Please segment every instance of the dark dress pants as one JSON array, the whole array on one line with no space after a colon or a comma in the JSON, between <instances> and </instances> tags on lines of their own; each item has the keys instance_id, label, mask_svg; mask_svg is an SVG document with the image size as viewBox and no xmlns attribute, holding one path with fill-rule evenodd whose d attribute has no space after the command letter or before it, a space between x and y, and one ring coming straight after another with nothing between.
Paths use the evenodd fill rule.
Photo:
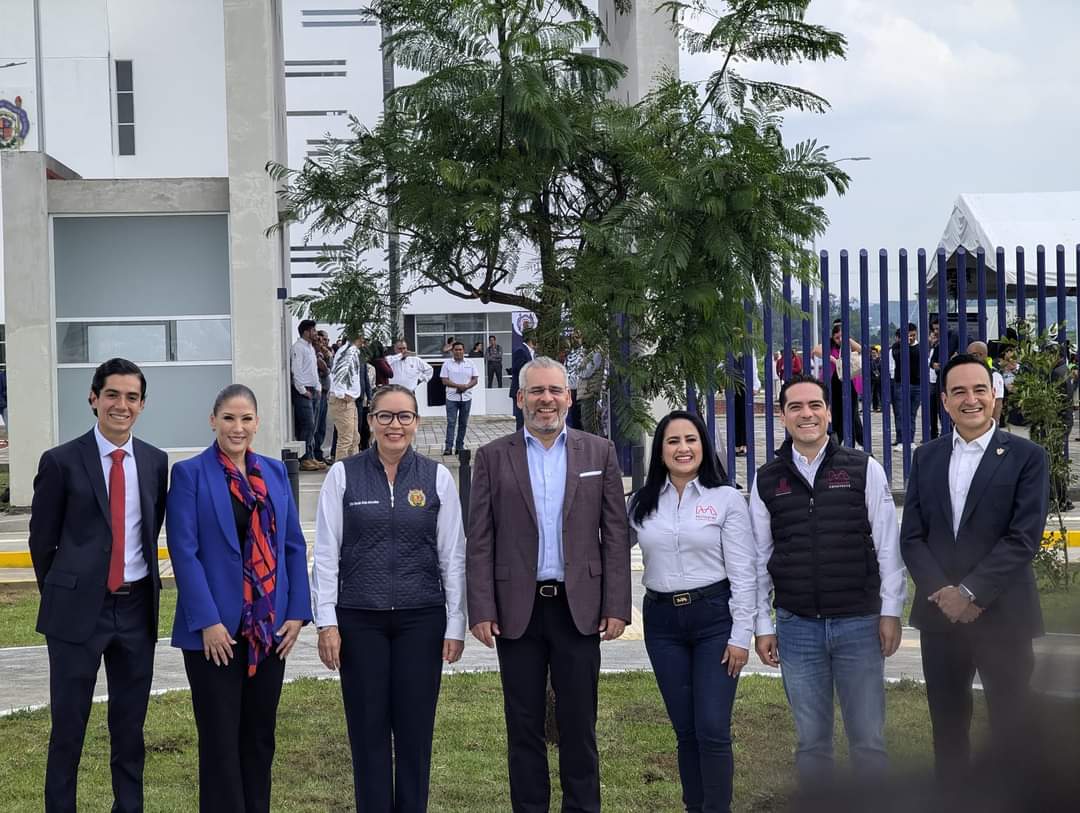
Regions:
<instances>
[{"instance_id":1,"label":"dark dress pants","mask_svg":"<svg viewBox=\"0 0 1080 813\"><path fill-rule=\"evenodd\" d=\"M49 813L75 813L78 768L99 667L104 656L108 688L108 723L111 747L110 762L115 813L130 813L143 810L143 772L145 756L143 730L152 678L155 641L152 630L153 599L150 576L135 584L129 596L107 595L94 631L86 642L76 644L46 637L50 667L50 708L52 724L49 741L45 783L45 810Z\"/></svg>"},{"instance_id":2,"label":"dark dress pants","mask_svg":"<svg viewBox=\"0 0 1080 813\"><path fill-rule=\"evenodd\" d=\"M720 813L730 810L734 770L731 734L731 719L738 678L730 676L723 661L732 629L729 589L707 598L677 607L673 602L646 598L643 605L645 645L656 680L676 735L679 771L685 808L688 813Z\"/></svg>"},{"instance_id":3,"label":"dark dress pants","mask_svg":"<svg viewBox=\"0 0 1080 813\"><path fill-rule=\"evenodd\" d=\"M956 786L967 778L971 764L970 730L973 702L972 682L977 669L988 708L991 736L989 752L992 759L999 760L1006 770L1021 760L1034 741L1029 683L1035 666L1031 638L959 628L945 632L921 632L922 660L933 733L936 775L943 784Z\"/></svg>"},{"instance_id":4,"label":"dark dress pants","mask_svg":"<svg viewBox=\"0 0 1080 813\"><path fill-rule=\"evenodd\" d=\"M336 608L341 643L341 687L352 756L356 810L360 813L422 813L427 809L434 724L442 670L442 652L446 623L445 606L385 611Z\"/></svg>"},{"instance_id":5,"label":"dark dress pants","mask_svg":"<svg viewBox=\"0 0 1080 813\"><path fill-rule=\"evenodd\" d=\"M582 635L573 623L562 583L558 585L558 596L547 598L536 595L530 622L523 635L516 639L497 638L497 644L507 728L511 800L514 813L548 813L550 785L544 727L548 670L555 696L555 712L559 735L559 769L564 813L600 812L599 766L596 739L597 699L600 658L599 634Z\"/></svg>"},{"instance_id":6,"label":"dark dress pants","mask_svg":"<svg viewBox=\"0 0 1080 813\"><path fill-rule=\"evenodd\" d=\"M248 641L234 633L233 657L226 666L217 666L200 651L183 650L184 664L191 688L193 709L199 738L199 813L270 813L271 769L275 748L276 715L282 687L285 665L275 651L260 663L254 676L248 677Z\"/></svg>"},{"instance_id":7,"label":"dark dress pants","mask_svg":"<svg viewBox=\"0 0 1080 813\"><path fill-rule=\"evenodd\" d=\"M294 429L296 440L305 442L305 452L300 459L315 459L315 444L314 440L315 428L315 409L316 401L306 397L297 392L294 387L290 387L294 418Z\"/></svg>"}]
</instances>

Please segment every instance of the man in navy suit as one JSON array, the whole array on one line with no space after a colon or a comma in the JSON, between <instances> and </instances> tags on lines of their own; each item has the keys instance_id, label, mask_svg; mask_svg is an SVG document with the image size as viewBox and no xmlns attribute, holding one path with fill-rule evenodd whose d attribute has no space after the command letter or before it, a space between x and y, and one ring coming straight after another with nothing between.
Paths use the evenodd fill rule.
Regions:
<instances>
[{"instance_id":1,"label":"man in navy suit","mask_svg":"<svg viewBox=\"0 0 1080 813\"><path fill-rule=\"evenodd\" d=\"M518 405L517 394L519 387L519 380L521 368L535 357L536 349L536 338L535 333L531 328L525 330L522 336L523 344L515 350L512 355L511 378L509 390L509 396L512 401L512 408L516 423L516 430L521 431L524 425L524 414Z\"/></svg>"},{"instance_id":2,"label":"man in navy suit","mask_svg":"<svg viewBox=\"0 0 1080 813\"><path fill-rule=\"evenodd\" d=\"M940 380L943 406L953 422L954 431L918 448L913 459L901 526L901 554L917 588L910 622L921 631L922 657L933 735L937 777L950 785L964 779L970 764L969 731L972 713L972 679L978 670L988 706L995 755L1030 747L1028 694L1034 663L1032 639L1043 634L1042 618L1032 563L1044 533L1049 490L1047 453L1039 445L999 430L993 421L994 397L990 369L976 357L966 354L954 356L942 369Z\"/></svg>"},{"instance_id":3,"label":"man in navy suit","mask_svg":"<svg viewBox=\"0 0 1080 813\"><path fill-rule=\"evenodd\" d=\"M45 811L71 813L76 810L77 773L98 670L104 656L109 692L108 721L111 738L111 761L114 813L143 810L144 722L152 679L160 584L157 562L157 538L164 518L168 465L166 453L132 437L132 427L145 405L146 381L137 364L115 357L96 368L88 400L98 422L87 434L43 453L34 482L29 545L41 597L36 630L46 636L50 666L51 729L45 780Z\"/></svg>"}]
</instances>

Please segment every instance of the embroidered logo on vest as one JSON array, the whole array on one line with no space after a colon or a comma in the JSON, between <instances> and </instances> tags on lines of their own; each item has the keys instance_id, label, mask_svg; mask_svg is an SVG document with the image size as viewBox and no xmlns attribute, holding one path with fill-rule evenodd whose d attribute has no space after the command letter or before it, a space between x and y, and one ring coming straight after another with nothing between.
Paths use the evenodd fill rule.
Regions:
<instances>
[{"instance_id":1,"label":"embroidered logo on vest","mask_svg":"<svg viewBox=\"0 0 1080 813\"><path fill-rule=\"evenodd\" d=\"M426 504L426 495L424 491L420 489L413 489L408 492L407 498L410 505L414 507L418 507L423 508Z\"/></svg>"},{"instance_id":2,"label":"embroidered logo on vest","mask_svg":"<svg viewBox=\"0 0 1080 813\"><path fill-rule=\"evenodd\" d=\"M851 488L850 476L847 471L840 469L827 471L827 486L829 489L840 488Z\"/></svg>"},{"instance_id":3,"label":"embroidered logo on vest","mask_svg":"<svg viewBox=\"0 0 1080 813\"><path fill-rule=\"evenodd\" d=\"M781 477L778 482L775 493L776 498L777 497L788 495L792 493L791 485L786 477Z\"/></svg>"}]
</instances>

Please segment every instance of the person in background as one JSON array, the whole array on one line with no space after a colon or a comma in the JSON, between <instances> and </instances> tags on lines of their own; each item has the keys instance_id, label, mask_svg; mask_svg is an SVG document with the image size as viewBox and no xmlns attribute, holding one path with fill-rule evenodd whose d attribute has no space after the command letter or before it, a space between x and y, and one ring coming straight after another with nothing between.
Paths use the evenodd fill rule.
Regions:
<instances>
[{"instance_id":1,"label":"person in background","mask_svg":"<svg viewBox=\"0 0 1080 813\"><path fill-rule=\"evenodd\" d=\"M441 349L441 355L444 357L451 357L453 345L455 342L455 336L448 336L445 341Z\"/></svg>"},{"instance_id":2,"label":"person in background","mask_svg":"<svg viewBox=\"0 0 1080 813\"><path fill-rule=\"evenodd\" d=\"M365 343L362 333L356 332L341 347L333 359L331 368L330 381L329 408L337 439L333 459L340 460L357 453L360 443L358 428L358 406L371 391L362 349Z\"/></svg>"},{"instance_id":3,"label":"person in background","mask_svg":"<svg viewBox=\"0 0 1080 813\"><path fill-rule=\"evenodd\" d=\"M453 357L443 364L441 371L441 380L446 389L446 406L447 424L443 456L458 453L466 448L464 444L472 400L472 390L478 383L478 373L470 360L465 359L463 342L455 341L453 348Z\"/></svg>"},{"instance_id":4,"label":"person in background","mask_svg":"<svg viewBox=\"0 0 1080 813\"><path fill-rule=\"evenodd\" d=\"M275 748L276 716L287 659L304 624L312 619L305 541L284 464L254 452L252 447L259 425L256 397L247 386L233 384L223 389L215 399L209 421L216 441L198 456L174 464L168 497L167 542L178 591L172 645L181 649L189 682L199 745L199 808L202 813L268 813L271 809L271 769Z\"/></svg>"},{"instance_id":5,"label":"person in background","mask_svg":"<svg viewBox=\"0 0 1080 813\"><path fill-rule=\"evenodd\" d=\"M320 396L316 404L316 424L314 440L316 460L324 467L328 466L324 449L329 404L330 370L333 358L333 354L329 346L329 339L326 332L321 330L316 333L315 345L317 368L320 384Z\"/></svg>"},{"instance_id":6,"label":"person in background","mask_svg":"<svg viewBox=\"0 0 1080 813\"><path fill-rule=\"evenodd\" d=\"M842 354L842 324L840 320L834 320L830 336L828 371L829 375L830 412L832 416L832 431L841 441L844 436L844 414L843 396L844 392ZM858 407L862 384L862 375L856 375L853 368L852 378L848 385L852 416L852 433L854 444L862 445L863 431L860 411ZM812 348L812 357L824 364L822 348L820 344ZM861 345L853 338L849 337L848 344L851 353L861 353ZM819 375L820 366L814 372L815 377Z\"/></svg>"},{"instance_id":7,"label":"person in background","mask_svg":"<svg viewBox=\"0 0 1080 813\"><path fill-rule=\"evenodd\" d=\"M375 391L369 419L376 442L370 450L336 463L327 474L318 501L312 579L319 658L328 669L340 670L342 694L352 756L355 804L358 811L420 813L427 808L433 733L443 662L452 664L461 657L465 632L465 542L459 497L451 473L444 467L411 448L420 421L415 394L404 386L390 385Z\"/></svg>"},{"instance_id":8,"label":"person in background","mask_svg":"<svg viewBox=\"0 0 1080 813\"><path fill-rule=\"evenodd\" d=\"M992 417L996 424L1000 425L1004 401L1005 389L1004 378L998 371L993 369L988 360L988 345L981 341L974 341L967 346L967 353L972 355L986 364L991 371L992 381L992 388L995 401Z\"/></svg>"},{"instance_id":9,"label":"person in background","mask_svg":"<svg viewBox=\"0 0 1080 813\"><path fill-rule=\"evenodd\" d=\"M896 340L891 348L892 367L891 372L891 400L894 418L894 446L898 446L903 442L914 443L917 429L916 419L920 404L921 370L919 361L920 355L916 325L908 322L906 341L902 339L899 329L896 335ZM908 399L903 399L901 355L905 351L908 357L909 375Z\"/></svg>"},{"instance_id":10,"label":"person in background","mask_svg":"<svg viewBox=\"0 0 1080 813\"><path fill-rule=\"evenodd\" d=\"M731 716L739 674L748 659L757 605L756 550L746 501L728 484L704 422L697 414L674 410L659 422L653 437L649 469L644 486L631 497L629 505L631 540L641 546L644 562L645 598L643 604L645 646L676 737L683 803L687 811L730 811L734 769L731 739Z\"/></svg>"},{"instance_id":11,"label":"person in background","mask_svg":"<svg viewBox=\"0 0 1080 813\"><path fill-rule=\"evenodd\" d=\"M870 352L870 377L871 387L872 409L875 412L880 412L881 408L881 350L880 345L872 345Z\"/></svg>"},{"instance_id":12,"label":"person in background","mask_svg":"<svg viewBox=\"0 0 1080 813\"><path fill-rule=\"evenodd\" d=\"M386 349L380 341L373 341L370 345L368 353L368 362L375 368L375 375L376 387L386 386L394 376L394 372L389 360L390 356L386 353Z\"/></svg>"},{"instance_id":13,"label":"person in background","mask_svg":"<svg viewBox=\"0 0 1080 813\"><path fill-rule=\"evenodd\" d=\"M586 356L581 337L580 331L574 330L570 338L563 362L567 370L571 401L571 406L567 416L567 424L570 428L582 430L583 426L581 411L581 404L579 399L580 373L584 365Z\"/></svg>"},{"instance_id":14,"label":"person in background","mask_svg":"<svg viewBox=\"0 0 1080 813\"><path fill-rule=\"evenodd\" d=\"M487 387L491 389L494 381L496 386L500 389L503 385L503 351L495 336L491 334L488 338L488 344L484 351L484 357L485 359Z\"/></svg>"},{"instance_id":15,"label":"person in background","mask_svg":"<svg viewBox=\"0 0 1080 813\"><path fill-rule=\"evenodd\" d=\"M434 372L431 365L409 350L407 343L404 339L399 339L395 345L395 354L386 358L392 370L393 384L404 387L415 394L418 387L430 380Z\"/></svg>"},{"instance_id":16,"label":"person in background","mask_svg":"<svg viewBox=\"0 0 1080 813\"><path fill-rule=\"evenodd\" d=\"M296 439L305 442L305 451L300 460L300 469L306 471L320 471L327 467L317 460L315 439L316 421L316 410L321 399L321 387L314 343L316 339L316 322L306 318L298 324L299 337L293 344L290 353L290 363L292 383L291 394Z\"/></svg>"},{"instance_id":17,"label":"person in background","mask_svg":"<svg viewBox=\"0 0 1080 813\"><path fill-rule=\"evenodd\" d=\"M483 358L484 354L484 349L482 341L476 341L468 354L468 358Z\"/></svg>"},{"instance_id":18,"label":"person in background","mask_svg":"<svg viewBox=\"0 0 1080 813\"><path fill-rule=\"evenodd\" d=\"M939 437L941 420L944 414L939 379L942 368L948 361L959 352L959 337L957 333L947 329L943 347L940 326L940 322L938 316L931 316L929 323L929 334L928 338L929 352L928 363L929 367L928 378L930 385L930 439Z\"/></svg>"},{"instance_id":19,"label":"person in background","mask_svg":"<svg viewBox=\"0 0 1080 813\"><path fill-rule=\"evenodd\" d=\"M521 368L535 357L537 339L534 331L530 328L522 334L523 344L513 352L512 361L509 395L512 401L512 409L515 419L515 423L517 431L521 430L524 424L524 418L521 408L518 403L517 396L519 388L519 379Z\"/></svg>"}]
</instances>

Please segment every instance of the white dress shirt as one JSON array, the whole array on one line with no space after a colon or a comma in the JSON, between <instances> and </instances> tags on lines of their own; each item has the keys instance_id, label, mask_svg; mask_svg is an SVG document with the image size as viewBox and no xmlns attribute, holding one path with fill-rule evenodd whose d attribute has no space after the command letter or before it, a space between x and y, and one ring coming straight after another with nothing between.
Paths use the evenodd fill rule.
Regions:
<instances>
[{"instance_id":1,"label":"white dress shirt","mask_svg":"<svg viewBox=\"0 0 1080 813\"><path fill-rule=\"evenodd\" d=\"M137 467L134 457L132 435L123 446L118 447L103 436L96 424L94 430L104 477L107 498L109 495L110 474L113 464L110 454L119 447L126 453L122 462L125 481L125 523L124 534L125 544L124 567L124 581L133 582L149 575L149 566L143 554L141 538L142 520Z\"/></svg>"},{"instance_id":2,"label":"white dress shirt","mask_svg":"<svg viewBox=\"0 0 1080 813\"><path fill-rule=\"evenodd\" d=\"M998 371L992 369L992 386L994 397L997 401L1004 398L1004 379Z\"/></svg>"},{"instance_id":3,"label":"white dress shirt","mask_svg":"<svg viewBox=\"0 0 1080 813\"><path fill-rule=\"evenodd\" d=\"M306 394L306 387L311 387L317 392L321 392L321 386L319 378L315 350L311 343L300 337L293 343L290 354L292 376L295 389L302 394Z\"/></svg>"},{"instance_id":4,"label":"white dress shirt","mask_svg":"<svg viewBox=\"0 0 1080 813\"><path fill-rule=\"evenodd\" d=\"M953 429L953 447L949 462L949 486L953 520L954 538L958 532L971 482L996 429L996 424L992 423L991 427L986 432L968 443Z\"/></svg>"},{"instance_id":5,"label":"white dress shirt","mask_svg":"<svg viewBox=\"0 0 1080 813\"><path fill-rule=\"evenodd\" d=\"M643 585L648 589L665 593L681 592L705 587L727 578L732 586L729 606L733 622L729 643L746 649L750 648L757 602L756 555L749 513L744 499L735 489L728 486L704 488L696 478L686 485L681 498L669 478L660 492L656 511L638 525L631 520L632 540L641 546L644 563Z\"/></svg>"},{"instance_id":6,"label":"white dress shirt","mask_svg":"<svg viewBox=\"0 0 1080 813\"><path fill-rule=\"evenodd\" d=\"M433 374L433 367L417 355L410 355L403 359L399 353L385 357L393 370L393 378L391 383L403 386L413 392L420 384L429 381Z\"/></svg>"},{"instance_id":7,"label":"white dress shirt","mask_svg":"<svg viewBox=\"0 0 1080 813\"><path fill-rule=\"evenodd\" d=\"M906 597L907 587L904 567L899 549L899 526L890 486L880 463L872 457L868 460L865 489L865 502L879 569L880 581L881 615L900 618ZM776 634L770 612L773 583L767 568L774 546L771 530L771 517L758 492L758 484L756 476L751 491L749 507L757 550L757 593L758 609L755 626L757 635ZM822 446L813 460L809 460L792 447L793 460L798 471L808 483L812 485L825 454L827 443Z\"/></svg>"},{"instance_id":8,"label":"white dress shirt","mask_svg":"<svg viewBox=\"0 0 1080 813\"><path fill-rule=\"evenodd\" d=\"M343 462L337 462L328 471L318 499L311 583L315 622L318 627L337 625L338 581L343 520L343 500L346 478ZM464 641L466 625L465 604L465 538L458 493L451 473L441 464L437 467L436 490L440 503L437 519L437 550L446 603L447 621L444 637Z\"/></svg>"},{"instance_id":9,"label":"white dress shirt","mask_svg":"<svg viewBox=\"0 0 1080 813\"><path fill-rule=\"evenodd\" d=\"M452 384L467 385L474 379L478 378L478 374L472 362L467 358L459 362L451 358L444 362L441 369L440 377L448 381ZM471 389L461 392L448 386L446 394L446 401L471 401L472 397Z\"/></svg>"}]
</instances>

